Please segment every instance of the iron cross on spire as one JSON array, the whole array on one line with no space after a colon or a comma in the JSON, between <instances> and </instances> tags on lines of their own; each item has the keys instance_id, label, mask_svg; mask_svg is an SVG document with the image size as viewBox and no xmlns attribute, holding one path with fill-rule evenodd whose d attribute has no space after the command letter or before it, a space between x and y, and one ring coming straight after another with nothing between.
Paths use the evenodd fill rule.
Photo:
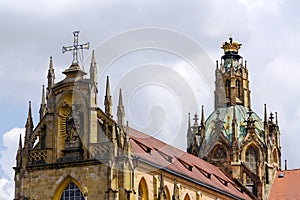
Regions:
<instances>
[{"instance_id":1,"label":"iron cross on spire","mask_svg":"<svg viewBox=\"0 0 300 200\"><path fill-rule=\"evenodd\" d=\"M77 65L78 63L78 50L83 49L81 50L86 49L88 50L89 48L89 42L88 42L84 44L79 45L78 43L78 39L79 31L75 31L73 32L74 38L74 42L73 46L69 46L67 47L63 46L62 49L62 53L65 53L67 51L72 51L73 53L73 58L72 65Z\"/></svg>"}]
</instances>

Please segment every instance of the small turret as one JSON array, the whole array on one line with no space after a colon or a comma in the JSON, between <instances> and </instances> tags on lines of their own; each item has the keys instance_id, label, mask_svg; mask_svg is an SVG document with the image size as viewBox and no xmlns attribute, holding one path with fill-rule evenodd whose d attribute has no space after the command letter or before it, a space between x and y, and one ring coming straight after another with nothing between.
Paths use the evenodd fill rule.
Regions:
<instances>
[{"instance_id":1,"label":"small turret","mask_svg":"<svg viewBox=\"0 0 300 200\"><path fill-rule=\"evenodd\" d=\"M106 87L106 93L104 103L105 108L105 112L108 116L112 118L113 114L112 116L112 98L110 94L110 89L109 76L107 76Z\"/></svg>"},{"instance_id":2,"label":"small turret","mask_svg":"<svg viewBox=\"0 0 300 200\"><path fill-rule=\"evenodd\" d=\"M125 123L125 113L123 104L122 95L122 91L120 88L119 93L119 100L117 109L117 113L118 123L119 127L123 127L125 125L124 121Z\"/></svg>"},{"instance_id":3,"label":"small turret","mask_svg":"<svg viewBox=\"0 0 300 200\"><path fill-rule=\"evenodd\" d=\"M43 118L46 113L46 104L45 97L44 84L42 87L42 95L40 108L39 112L40 116L40 120Z\"/></svg>"}]
</instances>

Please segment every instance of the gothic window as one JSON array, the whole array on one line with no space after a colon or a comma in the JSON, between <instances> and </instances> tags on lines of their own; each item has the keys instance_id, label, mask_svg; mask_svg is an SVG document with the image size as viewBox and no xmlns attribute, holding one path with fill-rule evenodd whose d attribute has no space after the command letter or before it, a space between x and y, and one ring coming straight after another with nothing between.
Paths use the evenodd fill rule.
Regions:
<instances>
[{"instance_id":1,"label":"gothic window","mask_svg":"<svg viewBox=\"0 0 300 200\"><path fill-rule=\"evenodd\" d=\"M184 200L190 200L190 198L188 194L186 194L184 198Z\"/></svg>"},{"instance_id":2,"label":"gothic window","mask_svg":"<svg viewBox=\"0 0 300 200\"><path fill-rule=\"evenodd\" d=\"M277 153L275 149L273 152L273 159L274 163L277 163L278 159L277 158Z\"/></svg>"},{"instance_id":3,"label":"gothic window","mask_svg":"<svg viewBox=\"0 0 300 200\"><path fill-rule=\"evenodd\" d=\"M84 200L84 198L79 188L72 182L64 189L64 190L61 196L60 200Z\"/></svg>"},{"instance_id":4,"label":"gothic window","mask_svg":"<svg viewBox=\"0 0 300 200\"><path fill-rule=\"evenodd\" d=\"M257 153L253 147L251 147L247 150L246 154L246 158L245 162L246 162L248 167L255 173L257 173L257 164L258 158Z\"/></svg>"},{"instance_id":5,"label":"gothic window","mask_svg":"<svg viewBox=\"0 0 300 200\"><path fill-rule=\"evenodd\" d=\"M225 82L225 88L226 98L229 98L230 96L230 81L227 79Z\"/></svg>"},{"instance_id":6,"label":"gothic window","mask_svg":"<svg viewBox=\"0 0 300 200\"><path fill-rule=\"evenodd\" d=\"M166 200L171 200L171 197L170 192L167 186L165 186L166 196Z\"/></svg>"},{"instance_id":7,"label":"gothic window","mask_svg":"<svg viewBox=\"0 0 300 200\"><path fill-rule=\"evenodd\" d=\"M241 86L239 78L237 81L236 79L236 83L237 97L240 98L241 96Z\"/></svg>"},{"instance_id":8,"label":"gothic window","mask_svg":"<svg viewBox=\"0 0 300 200\"><path fill-rule=\"evenodd\" d=\"M251 192L256 195L255 185L254 182L251 177L247 174L246 175L246 188Z\"/></svg>"},{"instance_id":9,"label":"gothic window","mask_svg":"<svg viewBox=\"0 0 300 200\"><path fill-rule=\"evenodd\" d=\"M220 160L226 158L226 152L224 148L222 147L218 147L216 151L214 153L213 158L216 159Z\"/></svg>"},{"instance_id":10,"label":"gothic window","mask_svg":"<svg viewBox=\"0 0 300 200\"><path fill-rule=\"evenodd\" d=\"M146 182L144 178L142 178L139 184L138 191L138 200L148 200L148 192Z\"/></svg>"}]
</instances>

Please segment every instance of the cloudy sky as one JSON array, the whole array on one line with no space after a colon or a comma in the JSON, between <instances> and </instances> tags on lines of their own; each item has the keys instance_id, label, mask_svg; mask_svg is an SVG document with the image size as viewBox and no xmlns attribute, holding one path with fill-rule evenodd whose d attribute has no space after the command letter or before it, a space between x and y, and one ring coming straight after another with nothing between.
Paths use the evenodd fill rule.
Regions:
<instances>
[{"instance_id":1,"label":"cloudy sky","mask_svg":"<svg viewBox=\"0 0 300 200\"><path fill-rule=\"evenodd\" d=\"M72 32L80 29L79 42L90 42L91 49L95 49L99 71L99 103L102 108L105 75L110 75L112 82L112 90L115 106L119 87L124 88L125 103L128 120L132 126L151 133L165 141L170 141L181 149L185 149L186 112L199 113L200 106L204 103L206 116L213 110L212 88L214 63L223 54L219 46L232 34L234 39L242 43L241 55L248 61L253 110L259 115L263 115L263 104L267 103L268 111L278 111L282 146L282 160L288 159L288 168L300 168L300 162L300 141L297 136L300 118L300 83L298 79L300 68L297 64L300 50L299 1L271 0L234 0L188 1L171 0L163 1L156 0L146 1L131 0L127 1L96 0L78 1L71 0L59 1L42 1L28 0L25 5L16 0L0 1L0 23L1 27L0 48L0 116L1 120L0 133L0 200L11 199L13 194L13 172L11 168L14 164L18 135L23 132L28 108L28 101L32 100L34 123L37 124L42 84L47 84L46 79L49 57L53 56L54 65L57 81L65 77L60 73L69 66L72 58L70 53L62 54L61 50L62 46L72 44ZM83 67L88 71L89 50L80 53ZM109 54L120 50L117 55ZM146 99L144 104L138 99ZM168 78L167 83L162 77Z\"/></svg>"}]
</instances>

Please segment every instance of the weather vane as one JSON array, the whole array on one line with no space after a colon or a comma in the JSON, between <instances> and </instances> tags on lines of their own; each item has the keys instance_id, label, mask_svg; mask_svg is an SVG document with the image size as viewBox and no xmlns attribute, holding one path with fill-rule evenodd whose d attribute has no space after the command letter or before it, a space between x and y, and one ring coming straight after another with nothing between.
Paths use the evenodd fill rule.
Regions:
<instances>
[{"instance_id":1,"label":"weather vane","mask_svg":"<svg viewBox=\"0 0 300 200\"><path fill-rule=\"evenodd\" d=\"M72 51L73 55L73 58L72 65L77 65L78 63L78 50L82 49L80 50L87 49L88 51L90 44L89 46L89 42L88 42L84 44L79 45L78 43L78 39L79 31L75 31L73 32L74 38L74 44L71 46L65 47L64 45L62 48L62 53L65 53L67 51Z\"/></svg>"}]
</instances>

